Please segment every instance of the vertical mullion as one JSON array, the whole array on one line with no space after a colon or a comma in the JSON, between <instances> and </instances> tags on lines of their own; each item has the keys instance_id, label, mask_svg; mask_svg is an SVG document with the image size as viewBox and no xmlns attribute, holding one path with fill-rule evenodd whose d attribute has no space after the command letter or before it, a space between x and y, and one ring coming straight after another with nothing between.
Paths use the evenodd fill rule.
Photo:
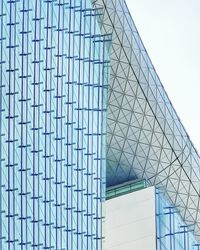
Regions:
<instances>
[{"instance_id":1,"label":"vertical mullion","mask_svg":"<svg viewBox=\"0 0 200 250\"><path fill-rule=\"evenodd\" d=\"M15 95L17 94L15 84L16 72L17 70L15 60L17 43L16 45L16 24L17 26L16 17L16 2L14 1L9 3L10 11L8 27L9 25L9 46L6 48L9 48L9 69L7 70L9 77L8 75L9 82L8 101L9 102L8 113L7 120L8 118L8 141L7 139L8 147L8 166L7 164L8 172L8 187L6 191L8 192L8 216L7 214L8 222L8 239L7 241L8 245L8 249L15 249L15 241L16 243L15 234L15 217L17 216L15 213L15 169L16 165L15 158L16 143L15 132L15 121L16 117L15 108Z\"/></svg>"},{"instance_id":2,"label":"vertical mullion","mask_svg":"<svg viewBox=\"0 0 200 250\"><path fill-rule=\"evenodd\" d=\"M32 196L33 204L33 221L32 219L33 227L33 241L32 245L33 249L39 248L43 244L40 243L41 231L40 226L41 222L40 213L40 199L41 199L39 190L40 182L40 151L41 153L40 144L40 130L42 129L40 126L40 108L42 104L40 102L40 85L42 84L41 80L40 65L42 61L41 58L41 19L42 21L41 12L41 0L35 0L35 12L33 20L34 22L34 37L33 41L34 45L33 51L34 51L33 69L34 67L33 87L34 91L33 92L33 103L32 107L33 109L33 150L32 149L33 157L33 171L32 175L33 181L33 198Z\"/></svg>"},{"instance_id":3,"label":"vertical mullion","mask_svg":"<svg viewBox=\"0 0 200 250\"><path fill-rule=\"evenodd\" d=\"M3 76L2 78L3 72L3 64L6 62L3 62L3 39L4 41L3 34L3 18L5 14L4 15L3 8L3 0L0 4L0 222L3 222L2 221L3 215L2 217L3 209L3 203L2 199L3 195L2 194L3 188L2 183L3 183L2 179L2 175L3 169L2 171L3 166L2 161L3 161L2 156L2 136L3 138L2 129L2 121L3 103L3 95L2 97L3 91L3 87L4 89L3 82ZM3 249L3 228L2 223L0 223L0 249Z\"/></svg>"},{"instance_id":4,"label":"vertical mullion","mask_svg":"<svg viewBox=\"0 0 200 250\"><path fill-rule=\"evenodd\" d=\"M47 1L46 4L46 27L45 25L46 33L46 38L45 51L46 61L44 70L45 72L45 90L44 88L45 96L45 108L44 112L45 120L45 130L44 134L45 138L44 149L44 161L45 167L44 180L45 184L44 207L44 230L45 236L44 249L48 249L53 248L52 243L52 204L52 182L51 184L53 178L51 169L53 153L52 155L52 132L53 134L52 127L52 114L53 110L52 103L52 94L53 90L52 83L52 73L53 67L52 58L53 44L52 46L53 26L53 1Z\"/></svg>"},{"instance_id":5,"label":"vertical mullion","mask_svg":"<svg viewBox=\"0 0 200 250\"><path fill-rule=\"evenodd\" d=\"M23 2L23 7L21 11L22 13L22 31L20 32L22 36L21 55L21 76L20 74L21 82L21 97L19 101L21 102L21 119L20 123L21 129L21 142L20 146L21 156L20 172L21 178L21 189L20 193L21 201L21 213L20 217L21 227L21 237L20 242L21 248L22 250L25 245L27 250L28 240L28 233L27 235L28 228L27 219L28 221L27 206L28 201L27 198L28 193L27 186L27 179L28 175L27 173L28 169L27 160L27 150L29 146L27 136L28 138L28 100L29 102L28 93L28 77L29 79L28 70L28 57L29 53L28 48L28 44L29 24L29 1L25 0Z\"/></svg>"},{"instance_id":6,"label":"vertical mullion","mask_svg":"<svg viewBox=\"0 0 200 250\"><path fill-rule=\"evenodd\" d=\"M67 177L66 194L66 214L67 212L66 218L67 216L66 237L67 238L66 245L67 249L71 249L73 250L73 221L72 217L73 211L73 143L73 107L74 103L73 98L73 88L74 80L73 71L74 43L73 45L74 39L73 35L74 29L74 17L72 5L72 1L70 0L69 6L68 9L69 10L68 15L68 33L67 31L68 36L68 40L67 63L67 83L66 81L67 87L67 97L66 108L67 112L66 123L66 150L67 154L66 161L65 167L66 166Z\"/></svg>"},{"instance_id":7,"label":"vertical mullion","mask_svg":"<svg viewBox=\"0 0 200 250\"><path fill-rule=\"evenodd\" d=\"M63 208L65 204L63 201L62 187L65 182L63 179L63 173L62 169L63 161L63 153L62 155L63 147L63 141L65 138L63 135L63 121L65 117L63 113L63 99L65 96L63 93L63 79L65 75L63 71L64 45L64 34L65 30L64 23L64 9L66 4L65 1L59 1L58 6L58 12L57 45L57 70L56 79L57 83L56 96L56 138L56 191L56 244L58 249L62 249L63 241L63 236L62 232L65 226L63 220L64 218L62 212Z\"/></svg>"}]
</instances>

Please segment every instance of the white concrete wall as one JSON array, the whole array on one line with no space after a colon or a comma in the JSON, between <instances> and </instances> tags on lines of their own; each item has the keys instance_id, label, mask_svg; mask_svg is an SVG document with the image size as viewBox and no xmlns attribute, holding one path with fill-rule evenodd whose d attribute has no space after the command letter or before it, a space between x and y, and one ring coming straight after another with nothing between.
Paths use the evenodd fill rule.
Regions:
<instances>
[{"instance_id":1,"label":"white concrete wall","mask_svg":"<svg viewBox=\"0 0 200 250\"><path fill-rule=\"evenodd\" d=\"M156 237L155 214L155 191L154 187L150 187L145 189L128 194L118 197L112 199L105 202L106 213L105 224L105 250L156 250Z\"/></svg>"}]
</instances>

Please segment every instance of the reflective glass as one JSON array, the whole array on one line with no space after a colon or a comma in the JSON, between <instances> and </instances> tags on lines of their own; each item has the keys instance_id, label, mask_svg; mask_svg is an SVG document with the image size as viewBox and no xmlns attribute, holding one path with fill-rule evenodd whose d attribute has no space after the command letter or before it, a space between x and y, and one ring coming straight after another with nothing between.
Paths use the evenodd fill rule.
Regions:
<instances>
[{"instance_id":1,"label":"reflective glass","mask_svg":"<svg viewBox=\"0 0 200 250\"><path fill-rule=\"evenodd\" d=\"M102 213L101 203L105 195L105 123L108 71L107 36L102 36L97 21L97 15L93 12L90 0L1 0L0 6L0 165L0 249L101 249L102 227L101 229Z\"/></svg>"}]
</instances>

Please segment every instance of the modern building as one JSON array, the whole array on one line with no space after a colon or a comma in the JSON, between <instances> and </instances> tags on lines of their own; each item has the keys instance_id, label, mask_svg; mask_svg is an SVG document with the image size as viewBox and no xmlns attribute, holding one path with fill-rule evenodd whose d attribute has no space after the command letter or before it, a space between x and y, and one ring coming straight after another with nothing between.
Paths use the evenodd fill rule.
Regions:
<instances>
[{"instance_id":1,"label":"modern building","mask_svg":"<svg viewBox=\"0 0 200 250\"><path fill-rule=\"evenodd\" d=\"M106 43L110 37L102 36L89 0L70 1L38 0L1 0L0 5L0 120L1 141L0 156L1 161L0 182L0 250L13 249L101 249L101 229L102 211L101 204L105 191L105 180L106 148L105 144L106 122L106 94L108 82L108 58Z\"/></svg>"},{"instance_id":2,"label":"modern building","mask_svg":"<svg viewBox=\"0 0 200 250\"><path fill-rule=\"evenodd\" d=\"M196 238L199 239L200 235L200 205L199 201L200 187L200 158L188 135L170 101L148 55L124 0L96 0L94 3L95 8L100 9L101 17L101 21L100 25L102 34L112 34L112 45L110 53L111 68L110 73L108 100L107 123L107 187L119 184L136 179L146 179L152 185L162 188L165 194L173 205L179 209L182 217L187 225L193 225Z\"/></svg>"},{"instance_id":3,"label":"modern building","mask_svg":"<svg viewBox=\"0 0 200 250\"><path fill-rule=\"evenodd\" d=\"M160 81L143 45L124 0L0 0L0 249L5 250L30 249L101 250L104 246L104 220L106 220L104 209L107 185L108 191L120 184L131 183L138 179L145 179L148 185L163 189L163 199L178 208L186 226L193 224L196 238L200 236L199 229L200 159L177 115ZM155 217L156 207L150 211ZM154 199L162 200L155 194Z\"/></svg>"}]
</instances>

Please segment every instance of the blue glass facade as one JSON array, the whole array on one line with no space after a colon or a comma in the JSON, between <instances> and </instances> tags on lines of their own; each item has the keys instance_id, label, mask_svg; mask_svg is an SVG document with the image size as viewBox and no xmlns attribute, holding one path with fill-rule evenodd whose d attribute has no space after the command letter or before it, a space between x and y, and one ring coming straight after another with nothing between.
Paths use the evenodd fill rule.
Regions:
<instances>
[{"instance_id":1,"label":"blue glass facade","mask_svg":"<svg viewBox=\"0 0 200 250\"><path fill-rule=\"evenodd\" d=\"M106 93L108 64L106 46L107 36L102 36L98 27L95 14L92 10L91 1L87 0L1 0L0 6L0 136L0 249L96 249L101 249L101 223L102 213L101 202L104 197L105 171L105 131Z\"/></svg>"},{"instance_id":2,"label":"blue glass facade","mask_svg":"<svg viewBox=\"0 0 200 250\"><path fill-rule=\"evenodd\" d=\"M194 225L188 226L184 223L177 208L171 205L164 196L160 189L156 189L156 213L157 235L157 250L199 250L200 246L194 237Z\"/></svg>"},{"instance_id":3,"label":"blue glass facade","mask_svg":"<svg viewBox=\"0 0 200 250\"><path fill-rule=\"evenodd\" d=\"M169 206L159 193L157 197L158 201L158 249L198 249L188 225L194 224L195 235L200 237L200 211L199 206L200 174L199 170L200 158L196 151L178 117L163 87L141 40L124 0L0 0L0 249L66 249L73 250L77 249L98 250L102 248L102 202L105 197L105 170L107 157L107 187L136 179L146 179L150 184L163 188L171 203L179 208L186 225L176 216L175 209ZM111 35L112 39L110 76L108 84L108 52ZM176 221L175 225L169 224Z\"/></svg>"}]
</instances>

